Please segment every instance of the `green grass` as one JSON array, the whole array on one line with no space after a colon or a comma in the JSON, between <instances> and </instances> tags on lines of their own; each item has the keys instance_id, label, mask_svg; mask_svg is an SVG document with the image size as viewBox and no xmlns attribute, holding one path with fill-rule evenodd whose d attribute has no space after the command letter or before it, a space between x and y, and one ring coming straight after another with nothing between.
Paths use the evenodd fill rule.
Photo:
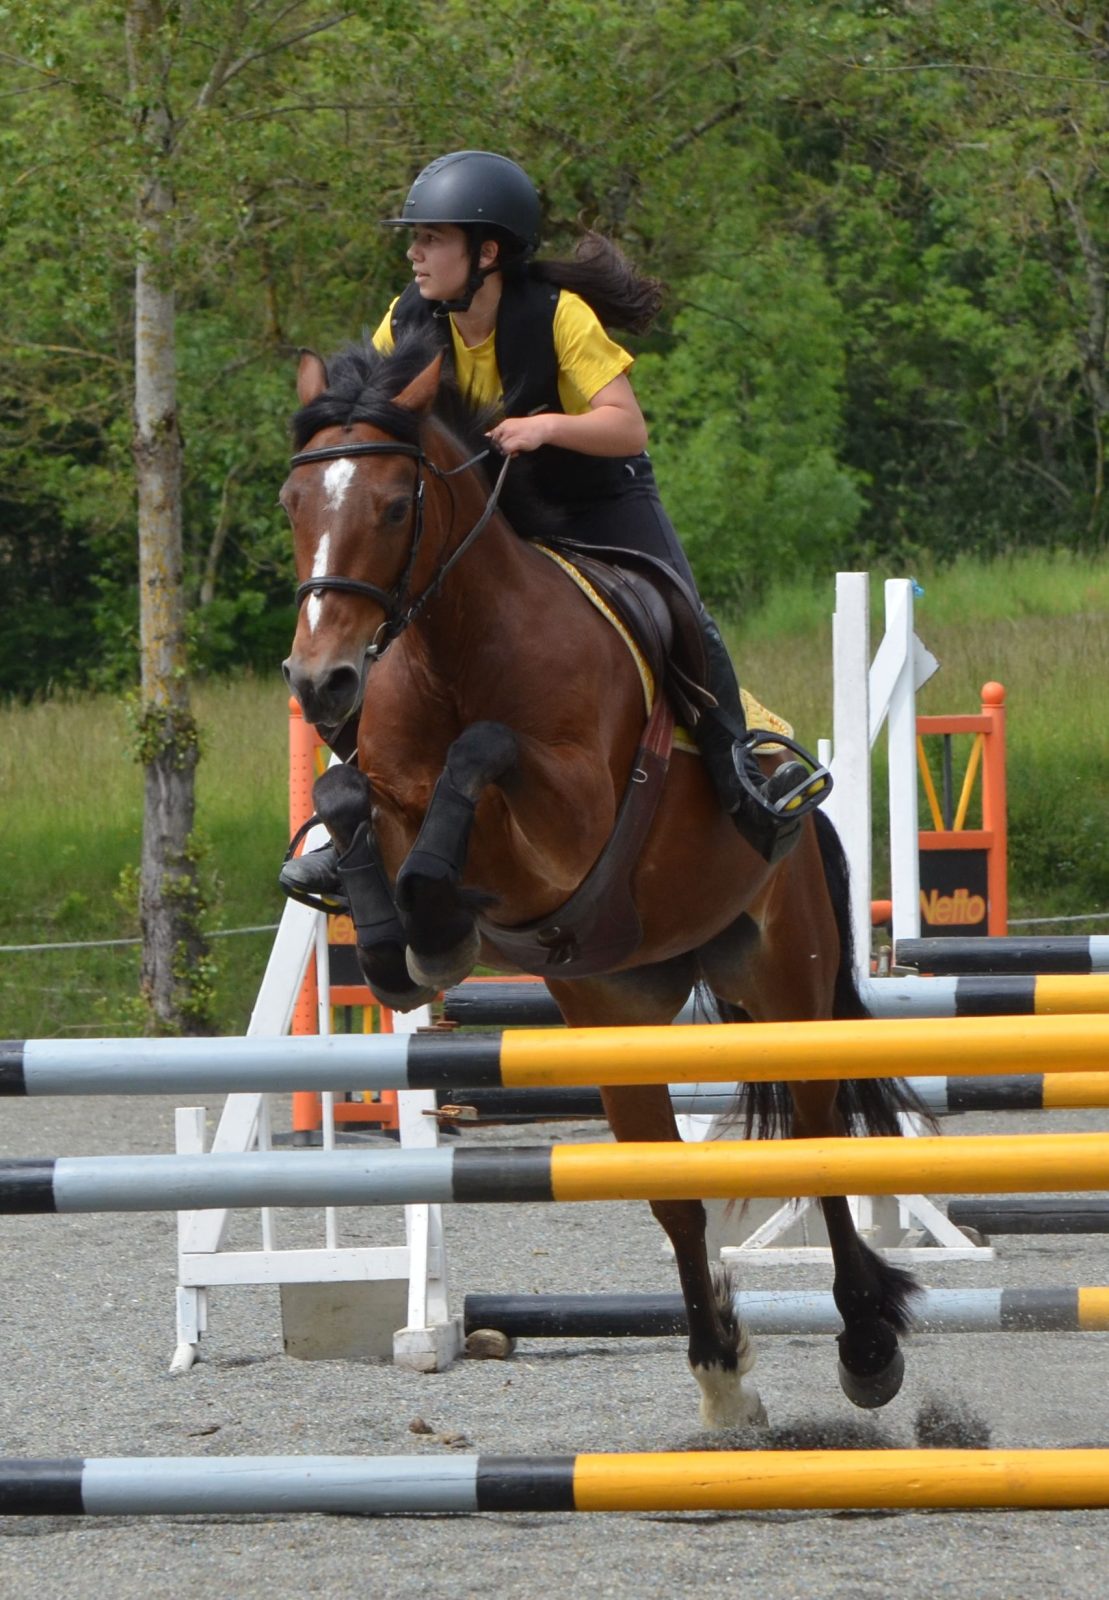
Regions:
<instances>
[{"instance_id":1,"label":"green grass","mask_svg":"<svg viewBox=\"0 0 1109 1600\"><path fill-rule=\"evenodd\" d=\"M86 695L0 711L0 794L5 824L0 846L0 943L31 944L130 937L137 933L137 908L117 894L121 874L139 860L142 818L142 770L129 758L126 708L112 697ZM203 738L197 789L197 828L207 848L206 869L211 878L214 927L237 927L276 922L283 904L275 877L287 839L287 694L276 675L271 684L248 678L197 685L193 702ZM0 1037L111 1033L131 1025L128 1001L137 992L138 952L128 948L0 955ZM217 939L213 949L219 968L218 1022L223 1031L242 1031L265 964L272 935Z\"/></svg>"},{"instance_id":2,"label":"green grass","mask_svg":"<svg viewBox=\"0 0 1109 1600\"><path fill-rule=\"evenodd\" d=\"M916 606L916 630L942 667L920 695L922 713L976 711L982 683L995 678L1007 688L1011 916L1074 915L1109 910L1109 563L1032 557L987 565L967 561L948 571L914 574L925 591ZM121 873L138 863L142 809L141 771L129 758L125 708L109 697L77 697L0 710L0 944L123 938L137 933L135 910L116 894ZM193 703L202 731L197 818L213 883L212 927L233 928L277 921L282 903L275 879L287 836L287 698L276 671L271 678L197 684ZM811 743L831 732L831 622L834 582L781 587L760 611L726 631L745 684ZM127 948L0 955L0 1038L111 1033L128 1027L130 1002L137 989L138 952ZM228 1033L244 1029L271 944L270 935L217 939L218 1026ZM881 574L872 576L872 641L881 635ZM883 763L878 755L874 794L883 793ZM883 889L879 829L875 893Z\"/></svg>"}]
</instances>

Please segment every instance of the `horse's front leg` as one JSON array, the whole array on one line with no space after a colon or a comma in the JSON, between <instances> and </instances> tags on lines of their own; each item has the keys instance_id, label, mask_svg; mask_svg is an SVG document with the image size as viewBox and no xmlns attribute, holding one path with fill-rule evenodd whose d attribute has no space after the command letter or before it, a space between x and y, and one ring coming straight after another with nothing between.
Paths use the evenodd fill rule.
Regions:
<instances>
[{"instance_id":1,"label":"horse's front leg","mask_svg":"<svg viewBox=\"0 0 1109 1600\"><path fill-rule=\"evenodd\" d=\"M481 722L470 725L452 744L419 833L397 876L396 902L407 939L407 970L413 982L436 990L448 988L470 974L481 947L474 914L484 900L479 893L460 888L478 798L488 785L507 781L517 770L518 746L515 734L501 723Z\"/></svg>"},{"instance_id":2,"label":"horse's front leg","mask_svg":"<svg viewBox=\"0 0 1109 1600\"><path fill-rule=\"evenodd\" d=\"M871 1409L887 1404L899 1392L904 1374L904 1360L898 1338L912 1326L911 1303L920 1288L911 1274L889 1263L859 1238L846 1197L824 1197L820 1201L834 1261L833 1299L845 1325L838 1337L840 1385L848 1399L858 1406ZM836 1106L837 1083L812 1082L791 1084L795 1110L795 1128L800 1136L847 1136Z\"/></svg>"},{"instance_id":3,"label":"horse's front leg","mask_svg":"<svg viewBox=\"0 0 1109 1600\"><path fill-rule=\"evenodd\" d=\"M355 929L358 960L367 984L378 1001L393 1010L409 1011L432 1000L437 990L415 983L408 972L405 959L406 940L394 902L393 893L371 827L373 792L368 777L355 767L346 764L331 767L316 780L312 800L339 853L338 871Z\"/></svg>"},{"instance_id":4,"label":"horse's front leg","mask_svg":"<svg viewBox=\"0 0 1109 1600\"><path fill-rule=\"evenodd\" d=\"M706 1428L721 1429L766 1422L766 1414L756 1389L743 1379L755 1362L747 1328L739 1322L734 1306L732 1277L720 1265L710 1266L706 1243L706 1215L701 1201L652 1201L651 1211L672 1242L687 1314L689 1335L688 1360L700 1390L700 1418ZM601 1091L608 1122L617 1140L670 1141L680 1139L666 1085L631 1089L606 1088Z\"/></svg>"}]
</instances>

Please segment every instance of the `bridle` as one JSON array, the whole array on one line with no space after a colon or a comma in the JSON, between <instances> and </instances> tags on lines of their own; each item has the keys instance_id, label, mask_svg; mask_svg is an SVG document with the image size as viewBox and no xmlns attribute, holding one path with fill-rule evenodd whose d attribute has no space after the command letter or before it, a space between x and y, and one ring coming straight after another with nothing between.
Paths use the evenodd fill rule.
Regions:
<instances>
[{"instance_id":1,"label":"bridle","mask_svg":"<svg viewBox=\"0 0 1109 1600\"><path fill-rule=\"evenodd\" d=\"M371 599L385 611L385 618L364 653L371 662L379 658L393 640L403 633L442 585L449 572L488 524L497 505L511 458L506 457L480 517L449 558L437 570L427 587L415 598L408 596L412 575L424 532L425 470L441 480L448 480L488 457L489 450L482 451L448 471L434 464L419 445L389 440L385 442L355 442L300 452L292 456L289 467L360 456L390 454L410 457L418 463L413 495L413 535L405 568L398 580L388 591L370 582L337 574L315 576L298 585L295 595L298 610L308 596L328 591L352 593Z\"/></svg>"}]
</instances>

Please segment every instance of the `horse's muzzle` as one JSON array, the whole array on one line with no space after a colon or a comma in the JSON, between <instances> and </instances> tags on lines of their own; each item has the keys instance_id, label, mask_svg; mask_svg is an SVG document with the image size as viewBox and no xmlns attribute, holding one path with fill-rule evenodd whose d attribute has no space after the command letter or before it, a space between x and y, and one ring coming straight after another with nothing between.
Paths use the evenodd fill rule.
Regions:
<instances>
[{"instance_id":1,"label":"horse's muzzle","mask_svg":"<svg viewBox=\"0 0 1109 1600\"><path fill-rule=\"evenodd\" d=\"M306 720L313 724L340 726L360 711L364 691L365 669L348 662L331 666L325 669L308 670L300 666L292 655L281 666L286 683L301 705Z\"/></svg>"}]
</instances>

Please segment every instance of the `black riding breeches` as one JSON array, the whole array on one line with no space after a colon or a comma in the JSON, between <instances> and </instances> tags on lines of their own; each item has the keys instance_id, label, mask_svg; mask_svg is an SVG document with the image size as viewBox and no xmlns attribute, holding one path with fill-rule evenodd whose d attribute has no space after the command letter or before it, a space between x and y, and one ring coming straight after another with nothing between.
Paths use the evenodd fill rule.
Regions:
<instances>
[{"instance_id":1,"label":"black riding breeches","mask_svg":"<svg viewBox=\"0 0 1109 1600\"><path fill-rule=\"evenodd\" d=\"M663 561L696 593L696 582L677 534L661 502L649 456L644 454L623 463L628 481L622 492L583 502L580 507L568 502L562 508L567 536L583 544L617 546L636 550Z\"/></svg>"}]
</instances>

